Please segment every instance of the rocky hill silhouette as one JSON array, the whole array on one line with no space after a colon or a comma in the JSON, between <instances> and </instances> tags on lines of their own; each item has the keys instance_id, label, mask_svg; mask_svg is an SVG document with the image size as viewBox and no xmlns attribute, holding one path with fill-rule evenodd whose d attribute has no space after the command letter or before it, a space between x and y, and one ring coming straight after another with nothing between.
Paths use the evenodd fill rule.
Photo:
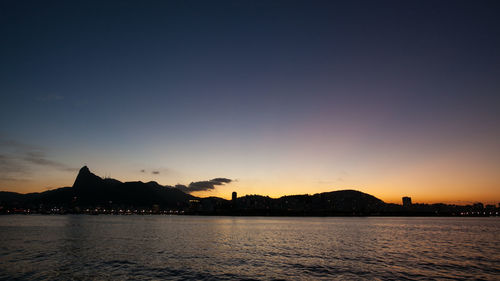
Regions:
<instances>
[{"instance_id":1,"label":"rocky hill silhouette","mask_svg":"<svg viewBox=\"0 0 500 281\"><path fill-rule=\"evenodd\" d=\"M103 179L89 171L88 167L84 166L80 171L76 178L72 188L74 191L78 204L89 205L100 205L109 204L128 205L138 207L150 207L153 205L161 205L165 207L173 208L187 204L189 200L196 198L175 188L162 186L155 182L150 182L144 183L139 181L131 182L121 182L117 180L108 178Z\"/></svg>"},{"instance_id":2,"label":"rocky hill silhouette","mask_svg":"<svg viewBox=\"0 0 500 281\"><path fill-rule=\"evenodd\" d=\"M136 208L149 209L153 208L165 210L179 210L186 214L227 215L364 215L380 213L387 205L381 200L371 195L355 190L345 190L321 193L310 195L291 195L278 198L273 198L257 195L249 195L230 200L215 197L199 198L184 192L180 189L170 186L163 186L153 181L145 183L140 181L130 182L123 182L109 178L102 178L92 173L86 165L80 169L72 187L65 187L38 193L21 194L12 192L0 192L0 206L37 209L57 207L72 211L87 208Z\"/></svg>"},{"instance_id":3,"label":"rocky hill silhouette","mask_svg":"<svg viewBox=\"0 0 500 281\"><path fill-rule=\"evenodd\" d=\"M188 202L196 197L185 193L175 188L162 186L155 182L121 182L117 180L108 178L104 179L92 173L87 166L83 166L80 170L72 187L65 187L38 193L21 194L12 192L0 192L0 202L4 205L14 205L18 206L36 208L41 205L52 206L62 206L68 208L75 206L85 207L108 206L139 207L145 207L149 208L154 205L160 205L166 208L176 208L187 206Z\"/></svg>"}]
</instances>

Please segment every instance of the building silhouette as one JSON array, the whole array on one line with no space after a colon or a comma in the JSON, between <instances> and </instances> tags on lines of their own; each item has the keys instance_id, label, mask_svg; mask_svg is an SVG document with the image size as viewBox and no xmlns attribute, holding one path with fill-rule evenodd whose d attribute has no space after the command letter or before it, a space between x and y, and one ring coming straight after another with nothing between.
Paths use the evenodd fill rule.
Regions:
<instances>
[{"instance_id":1,"label":"building silhouette","mask_svg":"<svg viewBox=\"0 0 500 281\"><path fill-rule=\"evenodd\" d=\"M403 207L408 207L412 206L412 204L411 197L405 197L407 196L403 197L402 198Z\"/></svg>"},{"instance_id":2,"label":"building silhouette","mask_svg":"<svg viewBox=\"0 0 500 281\"><path fill-rule=\"evenodd\" d=\"M232 201L234 202L237 198L237 192L232 192Z\"/></svg>"}]
</instances>

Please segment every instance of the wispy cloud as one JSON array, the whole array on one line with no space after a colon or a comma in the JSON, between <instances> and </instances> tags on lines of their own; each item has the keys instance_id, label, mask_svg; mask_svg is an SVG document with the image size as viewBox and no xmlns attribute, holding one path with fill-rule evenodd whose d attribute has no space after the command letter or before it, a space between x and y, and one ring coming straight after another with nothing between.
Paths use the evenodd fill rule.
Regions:
<instances>
[{"instance_id":1,"label":"wispy cloud","mask_svg":"<svg viewBox=\"0 0 500 281\"><path fill-rule=\"evenodd\" d=\"M46 167L62 171L77 171L77 169L75 168L49 158L41 147L9 139L1 138L0 141L0 181L13 181L25 179L32 173L35 167Z\"/></svg>"},{"instance_id":2,"label":"wispy cloud","mask_svg":"<svg viewBox=\"0 0 500 281\"><path fill-rule=\"evenodd\" d=\"M70 167L62 163L48 159L47 158L45 154L45 153L38 151L30 151L25 153L25 157L23 159L28 162L31 163L43 166L46 166L58 169L64 171L77 171L78 169Z\"/></svg>"},{"instance_id":3,"label":"wispy cloud","mask_svg":"<svg viewBox=\"0 0 500 281\"><path fill-rule=\"evenodd\" d=\"M0 177L7 178L11 178L11 176L6 176L9 175L19 175L27 173L30 170L23 163L23 162L16 158L9 155L4 154L0 154Z\"/></svg>"},{"instance_id":4,"label":"wispy cloud","mask_svg":"<svg viewBox=\"0 0 500 281\"><path fill-rule=\"evenodd\" d=\"M41 147L25 143L10 139L8 139L0 137L0 149L6 149L8 148L22 151L41 150Z\"/></svg>"}]
</instances>

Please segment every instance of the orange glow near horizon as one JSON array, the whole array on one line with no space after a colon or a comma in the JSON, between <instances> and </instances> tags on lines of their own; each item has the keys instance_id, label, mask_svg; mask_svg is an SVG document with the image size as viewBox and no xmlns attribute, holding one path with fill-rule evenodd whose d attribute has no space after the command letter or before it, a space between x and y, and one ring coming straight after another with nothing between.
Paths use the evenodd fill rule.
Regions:
<instances>
[{"instance_id":1,"label":"orange glow near horizon","mask_svg":"<svg viewBox=\"0 0 500 281\"><path fill-rule=\"evenodd\" d=\"M207 180L222 175L247 175L247 177L233 177L233 183L219 185L213 190L192 193L200 197L215 196L230 199L232 191L236 191L239 196L255 194L276 198L286 195L311 194L348 189L353 189L370 194L388 203L401 204L402 196L410 196L415 203L443 203L463 205L478 202L497 205L500 201L500 177L495 168L498 163L494 153L490 155L478 154L454 149L446 153L442 152L438 155L426 155L422 156L414 154L403 156L407 158L411 156L412 161L406 161L405 166L391 159L373 163L366 161L356 166L345 160L346 166L351 165L349 172L333 168L324 168L329 162L306 158L304 150L288 155L289 159L303 159L303 163L290 163L286 166L280 162L286 162L288 158L270 159L278 164L270 165L268 159L248 159L256 162L255 166L262 167L258 170L251 170L249 165L240 167L228 164L227 166L211 170L201 167L190 174L200 175L194 179L188 174L170 172L157 175L149 173L140 173L138 168L134 167L125 168L112 166L111 163L102 162L99 167L90 166L91 171L99 176L109 175L121 181L149 181L154 180L163 185L188 184L192 181ZM0 190L23 193L40 192L61 187L72 186L78 172L69 172L45 170L34 170L32 175L22 180L0 182ZM187 165L191 170L196 167ZM108 170L111 165L115 170ZM123 169L129 173L123 173ZM221 173L222 168L226 171Z\"/></svg>"},{"instance_id":2,"label":"orange glow near horizon","mask_svg":"<svg viewBox=\"0 0 500 281\"><path fill-rule=\"evenodd\" d=\"M294 186L291 184L277 185L271 184L263 184L259 185L251 182L239 181L223 186L218 186L215 190L195 192L191 194L200 197L206 197L215 196L230 200L232 191L237 191L239 197L247 195L256 195L268 196L272 198L277 198L287 195L311 194L348 189L354 189L374 196L382 200L387 203L392 203L401 204L401 198L404 196L412 197L413 203L442 203L464 205L476 202L481 202L487 204L496 204L500 203L500 193L494 184L486 185L482 185L481 188L474 188L467 184L429 187L425 189L419 189L414 185L410 185L405 188L399 188L389 183L370 186L353 186L342 184L335 187L329 187L322 183L317 184L309 188L303 188L307 184ZM7 189L2 189L2 191L9 191L22 193L41 192L61 187L72 186L74 178L67 181L53 179L44 183L33 181L23 181L17 182ZM442 190L438 193L432 193L433 190ZM488 192L477 192L477 190L488 190Z\"/></svg>"},{"instance_id":3,"label":"orange glow near horizon","mask_svg":"<svg viewBox=\"0 0 500 281\"><path fill-rule=\"evenodd\" d=\"M69 0L63 5L40 5L38 1L5 1L1 6L3 60L0 66L3 80L0 84L0 191L27 193L72 186L80 168L85 165L96 175L122 181L153 181L165 186L180 185L182 190L204 190L192 194L201 197L214 196L230 199L233 190L240 196L255 194L277 198L285 195L312 194L350 189L367 193L387 202L401 204L402 196L410 196L415 203L500 203L500 16L500 1L420 1L362 5L348 1L280 1L271 5L249 1L198 1L205 5L180 5L173 1L156 1L143 6L139 0L119 7L119 11L105 9L94 15L97 3L73 6Z\"/></svg>"}]
</instances>

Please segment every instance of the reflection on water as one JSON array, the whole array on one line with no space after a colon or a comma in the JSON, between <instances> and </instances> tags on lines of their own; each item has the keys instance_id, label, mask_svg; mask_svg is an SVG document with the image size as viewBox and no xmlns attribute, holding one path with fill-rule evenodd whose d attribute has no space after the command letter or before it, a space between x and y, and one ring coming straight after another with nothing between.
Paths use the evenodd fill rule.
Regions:
<instances>
[{"instance_id":1,"label":"reflection on water","mask_svg":"<svg viewBox=\"0 0 500 281\"><path fill-rule=\"evenodd\" d=\"M199 279L250 279L325 280L368 279L393 280L416 279L473 279L498 280L500 273L500 220L496 218L287 218L231 217L155 216L90 216L78 215L56 216L33 216L0 216L0 279L28 279L32 280L75 279L81 280L108 279L168 279L172 280Z\"/></svg>"}]
</instances>

